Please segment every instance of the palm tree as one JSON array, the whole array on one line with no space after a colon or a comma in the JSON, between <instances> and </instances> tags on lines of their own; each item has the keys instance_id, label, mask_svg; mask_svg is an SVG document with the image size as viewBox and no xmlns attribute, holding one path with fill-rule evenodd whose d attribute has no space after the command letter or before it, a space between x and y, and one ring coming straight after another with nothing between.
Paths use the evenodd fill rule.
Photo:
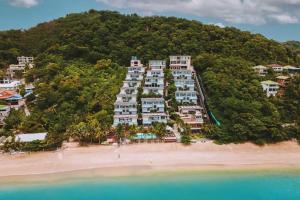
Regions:
<instances>
[{"instance_id":1,"label":"palm tree","mask_svg":"<svg viewBox=\"0 0 300 200\"><path fill-rule=\"evenodd\" d=\"M138 131L138 127L135 125L131 125L129 128L129 134L130 136L134 136Z\"/></svg>"},{"instance_id":2,"label":"palm tree","mask_svg":"<svg viewBox=\"0 0 300 200\"><path fill-rule=\"evenodd\" d=\"M154 133L156 133L157 136L162 140L167 134L166 125L163 123L154 123L152 129Z\"/></svg>"},{"instance_id":3,"label":"palm tree","mask_svg":"<svg viewBox=\"0 0 300 200\"><path fill-rule=\"evenodd\" d=\"M116 129L116 135L118 143L122 142L121 141L124 137L124 129L123 125L119 124Z\"/></svg>"}]
</instances>

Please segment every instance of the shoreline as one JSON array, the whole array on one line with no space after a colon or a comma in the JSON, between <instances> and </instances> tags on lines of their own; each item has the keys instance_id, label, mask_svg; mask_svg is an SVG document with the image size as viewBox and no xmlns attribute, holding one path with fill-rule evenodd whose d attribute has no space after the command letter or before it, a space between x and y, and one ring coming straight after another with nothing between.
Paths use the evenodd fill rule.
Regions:
<instances>
[{"instance_id":1,"label":"shoreline","mask_svg":"<svg viewBox=\"0 0 300 200\"><path fill-rule=\"evenodd\" d=\"M80 147L72 146L62 150L53 152L41 152L29 154L15 155L0 155L0 185L30 183L61 182L61 180L83 180L97 177L108 178L136 177L141 176L148 176L161 174L198 172L221 171L229 172L246 171L300 171L300 146L295 142L287 142L261 147L250 144L239 144L217 145L210 142L202 144L194 144L190 146L183 146L177 143L161 144L138 144L122 146L119 148L111 146L98 146Z\"/></svg>"},{"instance_id":2,"label":"shoreline","mask_svg":"<svg viewBox=\"0 0 300 200\"><path fill-rule=\"evenodd\" d=\"M300 167L288 166L250 166L237 166L233 167L229 166L214 166L191 166L171 168L171 166L162 168L154 168L147 166L139 166L117 167L111 167L88 169L69 171L41 174L13 175L15 176L2 176L0 180L0 188L5 189L16 187L21 187L23 188L35 186L55 186L88 182L88 183L101 181L103 183L128 180L135 181L149 180L148 181L160 179L163 180L167 177L169 179L180 177L185 177L196 178L193 176L201 174L201 178L214 177L233 178L252 175L266 175L270 174L275 175L293 174L300 175Z\"/></svg>"}]
</instances>

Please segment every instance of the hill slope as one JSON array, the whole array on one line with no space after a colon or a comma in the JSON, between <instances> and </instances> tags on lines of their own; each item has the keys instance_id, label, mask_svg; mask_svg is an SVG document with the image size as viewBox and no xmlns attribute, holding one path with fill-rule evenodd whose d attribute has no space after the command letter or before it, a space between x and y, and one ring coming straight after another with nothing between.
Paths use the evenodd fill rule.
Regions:
<instances>
[{"instance_id":1,"label":"hill slope","mask_svg":"<svg viewBox=\"0 0 300 200\"><path fill-rule=\"evenodd\" d=\"M146 61L153 58L165 58L172 54L186 54L194 56L207 52L228 56L238 56L257 64L266 63L277 61L286 63L289 56L293 60L292 56L289 52L286 47L274 41L267 39L261 35L255 35L232 28L220 28L216 26L204 25L197 21L192 21L171 17L140 17L136 15L122 15L116 12L96 11L92 10L88 12L79 14L71 14L59 19L49 22L40 24L35 27L25 31L13 31L1 32L0 37L0 58L2 62L15 60L15 56L19 53L36 56L45 52L63 55L67 59L71 59L79 56L88 62L94 63L101 58L109 58L121 64L128 64L128 58L132 55L137 55Z\"/></svg>"},{"instance_id":2,"label":"hill slope","mask_svg":"<svg viewBox=\"0 0 300 200\"><path fill-rule=\"evenodd\" d=\"M10 31L0 32L0 64L3 69L7 64L15 62L16 55L31 55L36 57L37 67L25 76L28 82L34 81L37 89L38 98L31 97L28 101L33 114L28 118L20 117L18 123L6 125L6 132L13 129L28 130L45 129L51 133L54 141L63 138L65 132L74 128L87 129L90 123L98 127L99 131L80 139L85 140L101 140L108 132L112 118L114 98L124 78L125 70L122 66L128 65L131 55L138 55L145 63L150 59L167 59L170 54L187 54L193 56L196 70L203 76L211 108L223 124L221 128L209 127L206 134L222 142L235 142L252 141L260 143L280 141L296 137L281 130L280 125L285 119L279 112L276 102L265 97L261 90L258 77L252 72L251 65L277 62L284 64L295 64L296 56L289 48L275 41L267 39L261 35L244 32L234 28L221 28L210 25L204 25L199 22L171 17L140 17L136 15L122 15L116 12L90 10L89 12L77 14L71 14L53 21L44 23L25 31ZM86 133L77 132L80 136Z\"/></svg>"}]
</instances>

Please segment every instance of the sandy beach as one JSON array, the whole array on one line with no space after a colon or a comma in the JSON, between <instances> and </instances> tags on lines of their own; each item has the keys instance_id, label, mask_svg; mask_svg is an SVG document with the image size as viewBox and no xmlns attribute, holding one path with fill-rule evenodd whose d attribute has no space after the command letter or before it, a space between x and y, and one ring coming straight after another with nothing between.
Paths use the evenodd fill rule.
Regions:
<instances>
[{"instance_id":1,"label":"sandy beach","mask_svg":"<svg viewBox=\"0 0 300 200\"><path fill-rule=\"evenodd\" d=\"M114 146L92 146L86 147L70 146L64 149L53 152L41 152L37 153L9 155L5 154L0 156L0 176L2 180L9 177L16 177L21 176L62 173L84 170L94 170L94 174L105 176L121 176L141 173L158 170L164 170L169 171L181 169L187 170L190 169L251 169L274 168L300 168L300 146L295 142L288 142L260 147L249 143L242 144L217 145L210 142L197 144L189 146L185 146L176 143L162 144L137 144L118 147Z\"/></svg>"},{"instance_id":2,"label":"sandy beach","mask_svg":"<svg viewBox=\"0 0 300 200\"><path fill-rule=\"evenodd\" d=\"M249 169L253 170L258 169L300 169L300 146L295 142L288 142L260 147L249 143L242 144L217 145L210 142L197 144L189 146L185 146L176 143L162 144L137 144L118 147L112 146L101 146L79 147L75 145L70 145L67 148L53 152L41 152L37 153L9 155L5 154L0 155L0 179L5 182L11 182L22 181L29 177L33 180L46 179L48 181L60 179L67 179L100 176L126 176L137 175L161 171L170 172L178 170L226 170Z\"/></svg>"}]
</instances>

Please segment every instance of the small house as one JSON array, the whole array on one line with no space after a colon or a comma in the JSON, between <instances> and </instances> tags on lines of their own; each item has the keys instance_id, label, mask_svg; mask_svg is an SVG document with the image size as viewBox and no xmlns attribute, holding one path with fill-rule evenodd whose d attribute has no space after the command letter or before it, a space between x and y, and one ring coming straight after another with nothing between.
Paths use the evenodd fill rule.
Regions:
<instances>
[{"instance_id":1,"label":"small house","mask_svg":"<svg viewBox=\"0 0 300 200\"><path fill-rule=\"evenodd\" d=\"M32 57L20 56L22 57L17 57L18 63L21 64L32 64L34 62L34 58Z\"/></svg>"},{"instance_id":2,"label":"small house","mask_svg":"<svg viewBox=\"0 0 300 200\"><path fill-rule=\"evenodd\" d=\"M21 82L16 80L14 81L12 81L8 83L4 83L0 84L0 89L7 90L14 90L18 89L18 88L21 84Z\"/></svg>"},{"instance_id":3,"label":"small house","mask_svg":"<svg viewBox=\"0 0 300 200\"><path fill-rule=\"evenodd\" d=\"M262 65L260 65L253 67L253 68L258 75L261 76L266 76L268 72L268 68L267 67Z\"/></svg>"},{"instance_id":4,"label":"small house","mask_svg":"<svg viewBox=\"0 0 300 200\"><path fill-rule=\"evenodd\" d=\"M273 69L274 72L279 73L283 72L283 66L278 64L271 64L266 66L272 69Z\"/></svg>"},{"instance_id":5,"label":"small house","mask_svg":"<svg viewBox=\"0 0 300 200\"><path fill-rule=\"evenodd\" d=\"M268 80L269 81L262 81L261 84L264 92L266 93L267 97L273 96L277 96L276 95L279 89L279 84L276 82Z\"/></svg>"},{"instance_id":6,"label":"small house","mask_svg":"<svg viewBox=\"0 0 300 200\"><path fill-rule=\"evenodd\" d=\"M290 80L291 78L288 76L277 76L276 79L277 79L277 83L278 83L280 87L286 87L286 86Z\"/></svg>"}]
</instances>

